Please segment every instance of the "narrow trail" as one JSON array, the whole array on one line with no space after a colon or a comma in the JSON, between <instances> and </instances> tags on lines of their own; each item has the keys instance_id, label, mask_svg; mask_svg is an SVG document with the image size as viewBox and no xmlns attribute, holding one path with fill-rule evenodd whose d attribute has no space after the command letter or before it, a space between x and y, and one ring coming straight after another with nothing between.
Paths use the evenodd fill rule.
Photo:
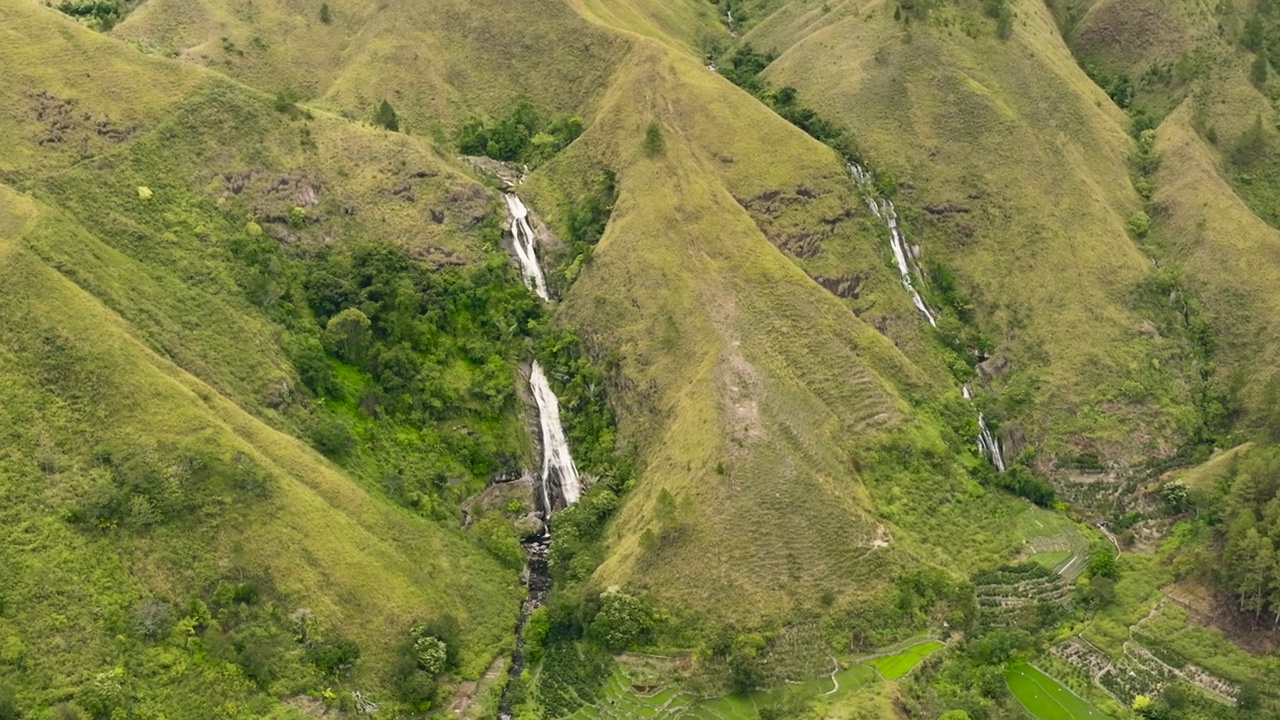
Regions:
<instances>
[{"instance_id":1,"label":"narrow trail","mask_svg":"<svg viewBox=\"0 0 1280 720\"><path fill-rule=\"evenodd\" d=\"M1107 538L1111 542L1115 548L1118 556L1122 553L1121 547L1116 536L1107 528L1105 522L1097 522L1097 527Z\"/></svg>"}]
</instances>

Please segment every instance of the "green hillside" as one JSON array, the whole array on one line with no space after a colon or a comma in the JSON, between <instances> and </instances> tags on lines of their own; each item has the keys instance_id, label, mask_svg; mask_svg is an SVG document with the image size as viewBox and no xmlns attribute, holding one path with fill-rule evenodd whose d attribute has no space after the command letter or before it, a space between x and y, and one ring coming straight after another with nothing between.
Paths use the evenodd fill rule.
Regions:
<instances>
[{"instance_id":1,"label":"green hillside","mask_svg":"<svg viewBox=\"0 0 1280 720\"><path fill-rule=\"evenodd\" d=\"M1276 711L1277 505L1273 446L1280 441L1277 290L1280 5L1090 0L567 0L402 3L193 0L68 0L57 7L0 0L0 274L0 359L0 718L662 716L770 718L1271 717ZM547 569L519 542L536 534L546 428L527 378L545 367L585 490L551 519ZM551 301L541 302L521 284L501 190L511 181L530 209ZM906 254L895 259L883 216L893 201ZM906 263L936 328L904 290L898 263ZM989 428L1004 452L998 461L977 440ZM874 172L873 186L855 186L852 163Z\"/></svg>"}]
</instances>

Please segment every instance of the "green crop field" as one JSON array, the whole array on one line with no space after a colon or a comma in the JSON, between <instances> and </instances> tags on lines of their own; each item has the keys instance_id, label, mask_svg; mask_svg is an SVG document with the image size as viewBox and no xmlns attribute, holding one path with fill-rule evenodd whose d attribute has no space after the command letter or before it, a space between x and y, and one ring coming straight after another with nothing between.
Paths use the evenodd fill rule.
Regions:
<instances>
[{"instance_id":1,"label":"green crop field","mask_svg":"<svg viewBox=\"0 0 1280 720\"><path fill-rule=\"evenodd\" d=\"M895 680L905 675L923 659L943 645L936 641L930 641L913 646L895 654L876 658L867 662L874 668L886 679Z\"/></svg>"},{"instance_id":2,"label":"green crop field","mask_svg":"<svg viewBox=\"0 0 1280 720\"><path fill-rule=\"evenodd\" d=\"M1028 711L1040 720L1104 720L1107 716L1036 668L1026 663L1017 663L1009 668L1006 674L1006 681L1011 691Z\"/></svg>"},{"instance_id":3,"label":"green crop field","mask_svg":"<svg viewBox=\"0 0 1280 720\"><path fill-rule=\"evenodd\" d=\"M1074 578L1084 567L1089 548L1088 540L1071 520L1062 515L1035 508L1029 508L1016 519L1016 526L1023 539L1029 559L1061 574L1068 579Z\"/></svg>"}]
</instances>

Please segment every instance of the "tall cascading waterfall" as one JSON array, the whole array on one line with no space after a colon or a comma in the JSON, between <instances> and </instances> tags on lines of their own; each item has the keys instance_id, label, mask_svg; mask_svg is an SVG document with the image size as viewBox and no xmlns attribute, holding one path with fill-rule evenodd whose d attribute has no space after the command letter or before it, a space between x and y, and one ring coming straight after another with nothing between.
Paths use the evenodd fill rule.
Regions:
<instances>
[{"instance_id":1,"label":"tall cascading waterfall","mask_svg":"<svg viewBox=\"0 0 1280 720\"><path fill-rule=\"evenodd\" d=\"M528 222L528 209L515 193L504 193L504 200L513 219L512 225L513 247L527 286L545 301L549 299L544 277L536 256L536 238Z\"/></svg>"},{"instance_id":2,"label":"tall cascading waterfall","mask_svg":"<svg viewBox=\"0 0 1280 720\"><path fill-rule=\"evenodd\" d=\"M521 606L515 630L515 645L506 683L500 701L499 717L503 720L511 720L511 693L524 668L522 629L529 615L545 602L551 583L547 557L550 541L550 520L557 498L566 506L576 503L581 495L580 480L561 421L558 401L540 364L534 359L530 369L529 386L537 408L542 444L542 464L539 476L543 517L547 530L524 542L528 555L524 576L528 594ZM504 200L512 219L513 249L527 287L545 302L549 300L546 284L536 253L536 237L529 223L527 207L514 192L504 194Z\"/></svg>"},{"instance_id":3,"label":"tall cascading waterfall","mask_svg":"<svg viewBox=\"0 0 1280 720\"><path fill-rule=\"evenodd\" d=\"M530 386L538 408L543 445L542 487L547 514L551 513L550 487L558 488L560 497L566 506L576 503L580 496L580 484L577 470L570 452L568 442L561 423L558 402L539 363L535 359L531 368Z\"/></svg>"},{"instance_id":4,"label":"tall cascading waterfall","mask_svg":"<svg viewBox=\"0 0 1280 720\"><path fill-rule=\"evenodd\" d=\"M937 327L936 316L929 308L913 284L906 243L901 233L895 208L890 200L875 197L874 178L871 173L856 163L850 163L848 168L855 187L861 192L871 212L885 223L890 235L890 242L900 276L901 283L910 295L916 308L933 327ZM1002 473L1006 468L998 440L989 428L982 413L977 412L979 431L977 442L979 451ZM963 397L972 403L972 395L968 385L964 384L962 388Z\"/></svg>"},{"instance_id":5,"label":"tall cascading waterfall","mask_svg":"<svg viewBox=\"0 0 1280 720\"><path fill-rule=\"evenodd\" d=\"M935 315L931 312L914 286L908 261L907 247L900 231L895 208L890 200L874 197L874 178L870 173L855 163L848 165L855 184L863 194L871 212L884 222L890 233L890 242L900 276L900 281L911 297L916 308L933 327L937 326Z\"/></svg>"}]
</instances>

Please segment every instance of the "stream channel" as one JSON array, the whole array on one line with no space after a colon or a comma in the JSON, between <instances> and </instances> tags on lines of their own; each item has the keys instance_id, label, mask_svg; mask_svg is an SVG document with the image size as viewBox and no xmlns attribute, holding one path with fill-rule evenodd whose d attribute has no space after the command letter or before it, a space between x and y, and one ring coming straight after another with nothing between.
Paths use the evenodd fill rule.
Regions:
<instances>
[{"instance_id":1,"label":"stream channel","mask_svg":"<svg viewBox=\"0 0 1280 720\"><path fill-rule=\"evenodd\" d=\"M542 459L535 496L544 529L540 534L522 540L528 558L522 576L528 594L522 603L515 628L514 648L511 663L500 701L499 711L501 720L510 720L513 690L524 668L523 627L530 614L544 603L551 586L547 555L551 540L553 511L577 502L581 492L579 475L571 455L566 434L561 423L558 400L536 358L529 368L529 387L537 408ZM537 257L537 238L529 221L528 209L514 192L504 193L504 200L511 218L512 248L527 287L545 302L550 302L545 279Z\"/></svg>"},{"instance_id":2,"label":"stream channel","mask_svg":"<svg viewBox=\"0 0 1280 720\"><path fill-rule=\"evenodd\" d=\"M924 276L914 261L914 255L906 244L900 229L897 215L892 201L876 196L875 178L871 173L856 163L850 163L848 167L853 183L865 200L870 211L885 224L889 232L891 246L902 285L911 297L916 308L932 327L937 328L936 314L930 309L914 286L912 275L913 267L916 275ZM977 421L979 432L976 440L980 455L989 459L999 472L1003 472L1006 468L999 440L989 428L982 413L977 411ZM973 397L968 383L962 385L962 396L972 404Z\"/></svg>"}]
</instances>

